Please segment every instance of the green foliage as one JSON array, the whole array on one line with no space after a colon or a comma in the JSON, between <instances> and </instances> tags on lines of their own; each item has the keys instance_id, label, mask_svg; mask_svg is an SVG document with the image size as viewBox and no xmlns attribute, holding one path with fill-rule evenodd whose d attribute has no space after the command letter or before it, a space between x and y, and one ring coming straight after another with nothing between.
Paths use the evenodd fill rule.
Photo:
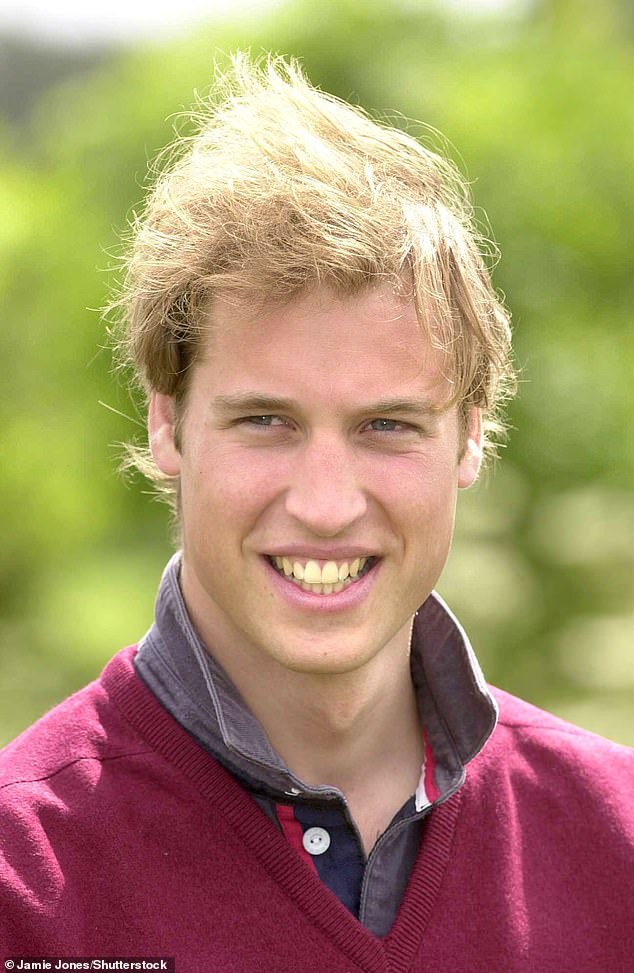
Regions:
<instances>
[{"instance_id":1,"label":"green foliage","mask_svg":"<svg viewBox=\"0 0 634 973\"><path fill-rule=\"evenodd\" d=\"M634 611L632 478L634 473L633 365L634 139L634 61L631 26L620 3L542 3L528 14L500 19L452 16L435 6L357 2L310 4L303 0L257 22L212 27L171 45L118 55L78 82L66 81L41 97L26 133L0 132L0 286L5 314L0 343L4 372L1 503L5 513L4 542L0 550L1 660L0 740L9 738L48 706L87 680L120 645L138 638L150 623L154 590L169 549L166 510L149 500L143 483L123 484L116 474L117 444L142 431L143 416L113 375L106 335L97 310L106 302L127 220L142 200L148 162L171 137L171 124L211 82L213 58L240 47L299 55L316 84L381 113L400 111L442 131L472 183L477 210L488 214L503 256L495 277L514 314L522 388L512 412L513 433L498 469L462 498L456 547L439 588L465 621L491 680L612 737L632 744Z\"/></svg>"}]
</instances>

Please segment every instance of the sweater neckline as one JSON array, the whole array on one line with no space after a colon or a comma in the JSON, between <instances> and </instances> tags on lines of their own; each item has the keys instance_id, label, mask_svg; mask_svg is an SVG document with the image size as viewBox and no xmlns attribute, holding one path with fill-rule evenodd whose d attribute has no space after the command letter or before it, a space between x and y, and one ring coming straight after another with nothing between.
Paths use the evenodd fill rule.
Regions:
<instances>
[{"instance_id":1,"label":"sweater neckline","mask_svg":"<svg viewBox=\"0 0 634 973\"><path fill-rule=\"evenodd\" d=\"M226 769L177 723L135 672L133 663L136 647L130 647L113 658L100 677L105 691L127 720L156 753L181 773L191 789L191 798L183 791L183 799L197 799L203 804L212 803L235 830L244 846L294 901L301 915L341 949L349 959L369 973L407 973L421 942L421 933L429 922L446 869L464 788L431 812L425 825L425 836L404 897L391 930L382 941L370 933L337 899L304 864L267 817Z\"/></svg>"}]
</instances>

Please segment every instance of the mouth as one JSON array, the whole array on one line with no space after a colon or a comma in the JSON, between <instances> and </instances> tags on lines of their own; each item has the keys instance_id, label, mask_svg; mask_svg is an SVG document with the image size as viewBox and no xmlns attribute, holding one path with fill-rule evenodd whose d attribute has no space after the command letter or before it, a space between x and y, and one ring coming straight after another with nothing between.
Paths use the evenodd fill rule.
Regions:
<instances>
[{"instance_id":1,"label":"mouth","mask_svg":"<svg viewBox=\"0 0 634 973\"><path fill-rule=\"evenodd\" d=\"M313 559L308 560L266 555L267 560L278 574L303 590L318 595L335 595L356 583L372 569L379 559L374 556L357 557L348 561L336 561L330 560L321 562Z\"/></svg>"}]
</instances>

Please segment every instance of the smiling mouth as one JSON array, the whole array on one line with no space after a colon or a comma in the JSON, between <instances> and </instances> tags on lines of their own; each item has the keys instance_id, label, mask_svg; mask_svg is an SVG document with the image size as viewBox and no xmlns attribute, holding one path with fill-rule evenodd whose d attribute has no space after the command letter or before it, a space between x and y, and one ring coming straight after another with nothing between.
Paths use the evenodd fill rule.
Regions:
<instances>
[{"instance_id":1,"label":"smiling mouth","mask_svg":"<svg viewBox=\"0 0 634 973\"><path fill-rule=\"evenodd\" d=\"M310 593L328 595L337 594L359 581L377 563L378 557L366 556L347 561L336 562L331 560L321 564L314 560L300 560L277 556L267 556L267 560L277 572L288 581Z\"/></svg>"}]
</instances>

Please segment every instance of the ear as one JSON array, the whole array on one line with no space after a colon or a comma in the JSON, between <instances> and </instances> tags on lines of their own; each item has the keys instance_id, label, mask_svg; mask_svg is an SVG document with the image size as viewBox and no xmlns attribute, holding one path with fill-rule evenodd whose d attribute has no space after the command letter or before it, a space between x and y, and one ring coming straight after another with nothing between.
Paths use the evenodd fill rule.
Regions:
<instances>
[{"instance_id":1,"label":"ear","mask_svg":"<svg viewBox=\"0 0 634 973\"><path fill-rule=\"evenodd\" d=\"M458 479L458 487L462 489L469 487L476 481L481 466L483 455L483 441L482 412L480 408L475 407L470 410L466 435L466 444L459 462Z\"/></svg>"},{"instance_id":2,"label":"ear","mask_svg":"<svg viewBox=\"0 0 634 973\"><path fill-rule=\"evenodd\" d=\"M175 442L175 419L174 402L172 397L161 393L153 392L150 397L148 415L148 425L149 443L153 458L160 471L167 476L175 477L180 475L181 463L181 457Z\"/></svg>"}]
</instances>

